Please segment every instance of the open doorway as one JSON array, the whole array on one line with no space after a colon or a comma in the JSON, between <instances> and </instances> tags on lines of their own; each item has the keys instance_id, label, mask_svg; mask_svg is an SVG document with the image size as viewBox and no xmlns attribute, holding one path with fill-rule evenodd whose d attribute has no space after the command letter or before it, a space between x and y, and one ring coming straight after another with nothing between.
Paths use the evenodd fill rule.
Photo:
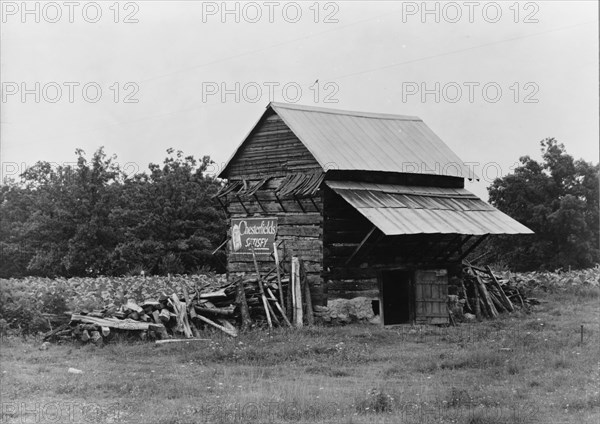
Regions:
<instances>
[{"instance_id":1,"label":"open doorway","mask_svg":"<svg viewBox=\"0 0 600 424\"><path fill-rule=\"evenodd\" d=\"M414 321L414 300L412 284L412 280L413 272L404 270L381 271L379 276L380 294L380 307L381 317L383 325L392 325L397 324L410 323Z\"/></svg>"}]
</instances>

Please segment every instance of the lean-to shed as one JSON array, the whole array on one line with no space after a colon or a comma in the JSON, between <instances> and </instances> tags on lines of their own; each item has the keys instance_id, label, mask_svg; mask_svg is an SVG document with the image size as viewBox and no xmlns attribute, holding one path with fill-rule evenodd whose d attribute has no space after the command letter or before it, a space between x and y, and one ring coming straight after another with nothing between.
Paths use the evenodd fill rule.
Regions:
<instances>
[{"instance_id":1,"label":"lean-to shed","mask_svg":"<svg viewBox=\"0 0 600 424\"><path fill-rule=\"evenodd\" d=\"M328 299L364 296L377 300L384 324L411 323L446 323L448 318L446 306L448 275L488 234L526 234L532 231L464 189L464 179L478 178L419 117L357 112L275 103L271 103L219 174L227 183L217 196L224 206L230 219L231 239L228 245L228 271L231 275L254 274L252 249L257 256L262 273L274 268L272 256L275 242L280 258L298 257L303 260L314 303L325 305Z\"/></svg>"}]
</instances>

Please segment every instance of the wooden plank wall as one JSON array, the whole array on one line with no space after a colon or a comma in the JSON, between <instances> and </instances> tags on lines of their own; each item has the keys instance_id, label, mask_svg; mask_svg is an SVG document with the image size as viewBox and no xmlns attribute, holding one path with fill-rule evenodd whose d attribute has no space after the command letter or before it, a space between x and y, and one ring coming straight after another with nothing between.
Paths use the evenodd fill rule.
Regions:
<instances>
[{"instance_id":1,"label":"wooden plank wall","mask_svg":"<svg viewBox=\"0 0 600 424\"><path fill-rule=\"evenodd\" d=\"M314 157L279 116L273 113L262 120L236 154L228 166L226 176L230 180L245 178L253 178L263 176L283 175L298 172L308 172L322 169Z\"/></svg>"},{"instance_id":2,"label":"wooden plank wall","mask_svg":"<svg viewBox=\"0 0 600 424\"><path fill-rule=\"evenodd\" d=\"M277 199L274 193L284 175L301 172L314 172L323 169L300 141L276 114L272 114L262 121L253 132L229 165L227 175L229 181L244 179L251 182L255 182L267 176L274 177L265 187L256 193L256 197L243 197L239 199L232 195L227 195L226 208L230 218L255 217L278 217L277 242L283 241L279 250L279 255L285 262L285 268L289 273L291 256L295 255L304 261L314 304L326 304L326 291L321 279L322 265L322 237L323 231L322 220L323 200L320 192L312 198L292 199L294 198ZM228 245L228 270L231 276L255 275L252 256L231 254L231 249ZM263 274L274 268L274 261L259 259L259 269Z\"/></svg>"}]
</instances>

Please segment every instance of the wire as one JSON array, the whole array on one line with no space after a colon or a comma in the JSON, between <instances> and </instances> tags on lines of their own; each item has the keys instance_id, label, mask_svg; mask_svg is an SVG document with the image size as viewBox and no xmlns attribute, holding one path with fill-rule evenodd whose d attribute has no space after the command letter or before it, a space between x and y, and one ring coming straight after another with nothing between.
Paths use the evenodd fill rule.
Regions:
<instances>
[{"instance_id":1,"label":"wire","mask_svg":"<svg viewBox=\"0 0 600 424\"><path fill-rule=\"evenodd\" d=\"M568 26L556 28L550 30L527 35L516 37L506 39L479 45L447 52L435 55L427 56L411 60L391 64L343 75L329 78L335 80L377 71L419 62L433 59L482 48L490 46L518 40L537 36L553 32L569 29L591 23L597 23L594 21L586 21L580 23Z\"/></svg>"},{"instance_id":2,"label":"wire","mask_svg":"<svg viewBox=\"0 0 600 424\"><path fill-rule=\"evenodd\" d=\"M145 82L167 77L192 70L198 69L249 55L261 52L299 41L319 36L324 34L341 30L353 26L392 14L398 13L400 12L392 12L390 13L382 14L374 17L358 21L342 26L337 26L334 28L314 34L312 34L278 43L262 48L253 50L235 55L226 57L202 64L192 66L184 68L165 74L158 75L141 81L139 82Z\"/></svg>"}]
</instances>

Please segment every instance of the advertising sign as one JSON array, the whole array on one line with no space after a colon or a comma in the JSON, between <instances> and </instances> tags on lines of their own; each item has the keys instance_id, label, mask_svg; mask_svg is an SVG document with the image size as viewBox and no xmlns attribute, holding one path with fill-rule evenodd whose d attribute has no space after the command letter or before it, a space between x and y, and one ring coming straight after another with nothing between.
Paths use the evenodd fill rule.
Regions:
<instances>
[{"instance_id":1,"label":"advertising sign","mask_svg":"<svg viewBox=\"0 0 600 424\"><path fill-rule=\"evenodd\" d=\"M277 218L267 218L262 217L258 218L247 218L231 219L232 253L239 254L245 254L252 255L252 247L257 255L270 255L273 251L273 245L277 231Z\"/></svg>"}]
</instances>

